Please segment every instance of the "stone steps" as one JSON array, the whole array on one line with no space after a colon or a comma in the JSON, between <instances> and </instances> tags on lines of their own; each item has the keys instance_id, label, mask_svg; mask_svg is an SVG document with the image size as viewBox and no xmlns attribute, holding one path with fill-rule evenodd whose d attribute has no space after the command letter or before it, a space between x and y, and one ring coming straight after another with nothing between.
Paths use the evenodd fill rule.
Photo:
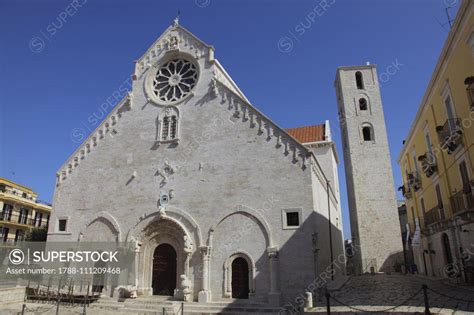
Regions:
<instances>
[{"instance_id":1,"label":"stone steps","mask_svg":"<svg viewBox=\"0 0 474 315\"><path fill-rule=\"evenodd\" d=\"M156 314L165 314L169 315L174 314L181 315L181 302L154 298L148 298L128 299L122 302L119 302L110 298L102 298L89 306L99 314L141 314L145 315ZM265 304L261 304L253 302L247 303L239 301L235 301L225 302L223 301L204 304L194 303L184 303L184 314L226 314L230 315L245 314L279 314L280 308L272 307Z\"/></svg>"}]
</instances>

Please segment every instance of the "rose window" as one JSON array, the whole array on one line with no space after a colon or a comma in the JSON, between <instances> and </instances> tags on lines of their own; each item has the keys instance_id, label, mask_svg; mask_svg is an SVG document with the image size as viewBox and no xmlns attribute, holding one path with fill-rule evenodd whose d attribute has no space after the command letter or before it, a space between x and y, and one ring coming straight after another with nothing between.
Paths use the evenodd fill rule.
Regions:
<instances>
[{"instance_id":1,"label":"rose window","mask_svg":"<svg viewBox=\"0 0 474 315\"><path fill-rule=\"evenodd\" d=\"M162 101L169 103L179 101L188 95L197 83L198 72L196 66L192 63L186 60L180 59L175 59L170 61L169 61L160 67L153 81L153 93Z\"/></svg>"}]
</instances>

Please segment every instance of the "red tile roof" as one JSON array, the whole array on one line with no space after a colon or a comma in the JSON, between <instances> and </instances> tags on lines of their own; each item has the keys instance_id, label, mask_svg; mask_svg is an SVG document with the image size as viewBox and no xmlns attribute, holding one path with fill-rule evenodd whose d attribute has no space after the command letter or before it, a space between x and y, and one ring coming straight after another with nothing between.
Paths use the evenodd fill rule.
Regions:
<instances>
[{"instance_id":1,"label":"red tile roof","mask_svg":"<svg viewBox=\"0 0 474 315\"><path fill-rule=\"evenodd\" d=\"M302 143L307 143L321 141L325 141L325 124L308 126L301 127L284 129L287 132L297 140Z\"/></svg>"}]
</instances>

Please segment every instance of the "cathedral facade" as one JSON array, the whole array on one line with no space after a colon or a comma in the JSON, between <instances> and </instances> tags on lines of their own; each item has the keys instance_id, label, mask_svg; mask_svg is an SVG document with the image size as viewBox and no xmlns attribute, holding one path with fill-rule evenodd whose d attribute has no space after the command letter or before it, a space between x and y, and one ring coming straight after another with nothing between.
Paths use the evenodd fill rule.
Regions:
<instances>
[{"instance_id":1,"label":"cathedral facade","mask_svg":"<svg viewBox=\"0 0 474 315\"><path fill-rule=\"evenodd\" d=\"M179 300L204 302L229 301L236 298L282 306L304 294L319 276L330 280L331 267L336 277L343 272L345 263L337 166L338 160L328 122L314 126L289 129L282 129L252 105L214 56L214 48L204 43L175 21L154 43L136 63L132 89L58 171L48 241L89 241L132 242L137 245L136 274L130 285L136 286L138 295L167 295ZM111 293L113 288L104 283L104 293Z\"/></svg>"}]
</instances>

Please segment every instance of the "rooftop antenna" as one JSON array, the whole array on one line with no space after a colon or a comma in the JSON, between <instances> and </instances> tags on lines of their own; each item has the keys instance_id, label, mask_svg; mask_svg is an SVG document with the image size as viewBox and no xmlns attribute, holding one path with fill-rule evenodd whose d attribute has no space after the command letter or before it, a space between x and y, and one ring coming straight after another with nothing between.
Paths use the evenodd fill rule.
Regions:
<instances>
[{"instance_id":1,"label":"rooftop antenna","mask_svg":"<svg viewBox=\"0 0 474 315\"><path fill-rule=\"evenodd\" d=\"M447 18L447 22L445 23L440 22L436 17L436 19L439 25L447 32L449 32L450 28L452 27L452 23L453 21L449 13L449 9L451 9L455 6L456 2L451 0L453 2L449 4L449 1L444 1L445 5L446 3L445 11ZM445 27L448 23L449 25L449 29L446 29Z\"/></svg>"},{"instance_id":2,"label":"rooftop antenna","mask_svg":"<svg viewBox=\"0 0 474 315\"><path fill-rule=\"evenodd\" d=\"M451 6L447 6L445 9L446 14L447 16L448 22L450 26L451 29L452 26L452 20L449 13L449 9L453 8L453 7L455 3L454 1L453 4Z\"/></svg>"}]
</instances>

